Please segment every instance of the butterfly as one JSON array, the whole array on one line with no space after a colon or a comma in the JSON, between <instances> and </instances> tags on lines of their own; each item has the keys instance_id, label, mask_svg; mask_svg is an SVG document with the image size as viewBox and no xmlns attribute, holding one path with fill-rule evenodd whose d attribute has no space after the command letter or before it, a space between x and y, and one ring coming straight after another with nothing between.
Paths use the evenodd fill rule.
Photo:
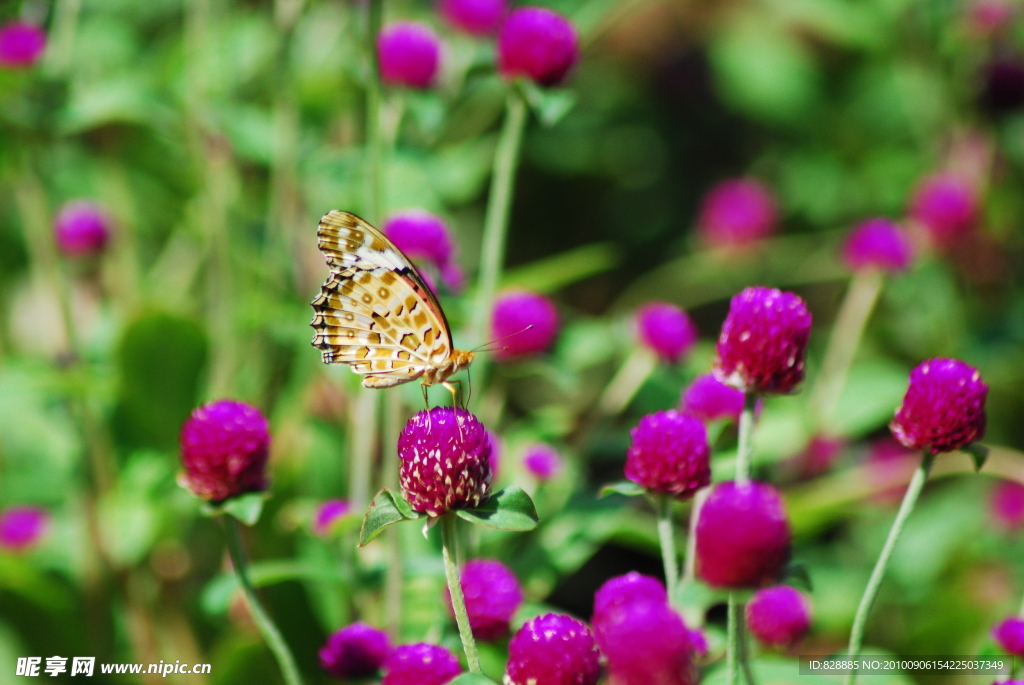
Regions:
<instances>
[{"instance_id":1,"label":"butterfly","mask_svg":"<svg viewBox=\"0 0 1024 685\"><path fill-rule=\"evenodd\" d=\"M455 395L448 378L471 364L476 353L453 348L450 328L439 302L411 261L381 232L354 214L333 209L321 218L318 228L318 245L332 272L312 304L315 313L311 325L316 331L311 345L321 350L324 363L346 363L357 374L363 375L362 385L367 388L388 388L419 379L424 387L442 383Z\"/></svg>"}]
</instances>

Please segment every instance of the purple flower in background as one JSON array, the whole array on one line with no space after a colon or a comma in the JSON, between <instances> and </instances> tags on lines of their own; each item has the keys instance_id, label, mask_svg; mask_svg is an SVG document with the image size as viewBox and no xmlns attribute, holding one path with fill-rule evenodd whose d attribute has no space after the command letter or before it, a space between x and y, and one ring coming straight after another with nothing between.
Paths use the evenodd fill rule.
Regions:
<instances>
[{"instance_id":1,"label":"purple flower in background","mask_svg":"<svg viewBox=\"0 0 1024 685\"><path fill-rule=\"evenodd\" d=\"M499 70L507 79L525 75L543 86L552 86L561 82L578 60L579 48L576 30L567 19L550 10L537 7L524 7L513 11L501 27L497 45Z\"/></svg>"},{"instance_id":2,"label":"purple flower in background","mask_svg":"<svg viewBox=\"0 0 1024 685\"><path fill-rule=\"evenodd\" d=\"M46 47L47 39L45 32L39 27L29 23L13 22L0 27L0 67L9 68L20 68L32 66L39 60Z\"/></svg>"},{"instance_id":3,"label":"purple flower in background","mask_svg":"<svg viewBox=\"0 0 1024 685\"><path fill-rule=\"evenodd\" d=\"M1014 4L1005 0L976 0L970 7L970 19L974 29L978 33L984 35L990 34L1004 27L1012 20L1015 10Z\"/></svg>"},{"instance_id":4,"label":"purple flower in background","mask_svg":"<svg viewBox=\"0 0 1024 685\"><path fill-rule=\"evenodd\" d=\"M689 352L697 341L699 334L695 326L685 312L672 304L661 302L653 302L642 307L637 313L636 324L640 341L655 352L664 362L677 363Z\"/></svg>"},{"instance_id":5,"label":"purple flower in background","mask_svg":"<svg viewBox=\"0 0 1024 685\"><path fill-rule=\"evenodd\" d=\"M724 384L716 379L714 374L706 374L696 378L684 392L681 404L684 411L704 421L712 421L726 418L738 421L743 408L744 396L742 391Z\"/></svg>"},{"instance_id":6,"label":"purple flower in background","mask_svg":"<svg viewBox=\"0 0 1024 685\"><path fill-rule=\"evenodd\" d=\"M778 219L777 202L771 189L759 181L748 179L732 179L720 183L709 192L703 200L698 221L698 230L705 241L711 246L742 246L767 237L773 233Z\"/></svg>"},{"instance_id":7,"label":"purple flower in background","mask_svg":"<svg viewBox=\"0 0 1024 685\"><path fill-rule=\"evenodd\" d=\"M593 622L595 636L599 647L606 657L611 683L615 685L693 685L698 679L693 663L693 647L689 638L689 631L678 614L664 601L639 599L635 601L622 603L606 611L595 614Z\"/></svg>"},{"instance_id":8,"label":"purple flower in background","mask_svg":"<svg viewBox=\"0 0 1024 685\"><path fill-rule=\"evenodd\" d=\"M781 497L775 488L767 484L753 482L741 485L734 482L726 482L715 485L700 510L696 530L696 575L713 587L728 588L759 587L777 580L790 557L791 531Z\"/></svg>"},{"instance_id":9,"label":"purple flower in background","mask_svg":"<svg viewBox=\"0 0 1024 685\"><path fill-rule=\"evenodd\" d=\"M790 393L803 380L805 355L811 328L812 318L803 300L795 294L764 287L749 287L732 298L729 313L721 329L713 371L719 381L748 392L775 394Z\"/></svg>"},{"instance_id":10,"label":"purple flower in background","mask_svg":"<svg viewBox=\"0 0 1024 685\"><path fill-rule=\"evenodd\" d=\"M794 588L787 586L778 586L758 591L745 606L745 619L751 633L764 644L780 647L788 646L804 635L811 623L811 604L804 595Z\"/></svg>"},{"instance_id":11,"label":"purple flower in background","mask_svg":"<svg viewBox=\"0 0 1024 685\"><path fill-rule=\"evenodd\" d=\"M509 657L505 685L596 685L601 675L600 657L594 637L584 623L568 616L551 613L528 620L508 644Z\"/></svg>"},{"instance_id":12,"label":"purple flower in background","mask_svg":"<svg viewBox=\"0 0 1024 685\"><path fill-rule=\"evenodd\" d=\"M625 471L626 477L653 492L670 494L678 498L690 497L699 489L710 483L710 450L705 426L698 418L672 410L668 410L645 416L631 432L632 443L628 450Z\"/></svg>"},{"instance_id":13,"label":"purple flower in background","mask_svg":"<svg viewBox=\"0 0 1024 685\"><path fill-rule=\"evenodd\" d=\"M523 458L523 463L528 472L541 482L549 480L559 473L563 467L562 459L554 448L545 444L535 444L528 448Z\"/></svg>"},{"instance_id":14,"label":"purple flower in background","mask_svg":"<svg viewBox=\"0 0 1024 685\"><path fill-rule=\"evenodd\" d=\"M594 620L595 626L604 615L624 605L636 602L651 602L667 604L668 598L665 586L656 578L644 575L634 571L622 576L612 578L605 582L594 595Z\"/></svg>"},{"instance_id":15,"label":"purple flower in background","mask_svg":"<svg viewBox=\"0 0 1024 685\"><path fill-rule=\"evenodd\" d=\"M514 573L503 564L495 560L479 559L467 562L461 572L460 577L470 624L474 636L481 640L495 640L505 635L509 629L509 622L522 603L524 598L522 590ZM455 616L450 593L446 587L445 598L451 617Z\"/></svg>"},{"instance_id":16,"label":"purple flower in background","mask_svg":"<svg viewBox=\"0 0 1024 685\"><path fill-rule=\"evenodd\" d=\"M47 511L41 508L32 506L17 506L6 509L0 516L0 548L15 551L22 551L32 546L42 537L49 523L49 515Z\"/></svg>"},{"instance_id":17,"label":"purple flower in background","mask_svg":"<svg viewBox=\"0 0 1024 685\"><path fill-rule=\"evenodd\" d=\"M515 291L499 296L494 305L491 323L491 338L498 346L493 355L499 361L506 361L543 352L549 348L557 335L559 326L557 309L549 299L539 294L522 291Z\"/></svg>"},{"instance_id":18,"label":"purple flower in background","mask_svg":"<svg viewBox=\"0 0 1024 685\"><path fill-rule=\"evenodd\" d=\"M845 448L847 443L845 439L818 434L814 436L801 454L796 457L797 466L800 476L804 478L814 477L828 472Z\"/></svg>"},{"instance_id":19,"label":"purple flower in background","mask_svg":"<svg viewBox=\"0 0 1024 685\"><path fill-rule=\"evenodd\" d=\"M853 271L875 268L886 271L902 271L908 267L913 256L913 248L907 235L896 223L884 218L874 218L859 224L849 235L844 245L843 256L847 267Z\"/></svg>"},{"instance_id":20,"label":"purple flower in background","mask_svg":"<svg viewBox=\"0 0 1024 685\"><path fill-rule=\"evenodd\" d=\"M917 187L911 200L909 211L911 217L920 222L927 230L933 242L940 247L948 247L966 234L974 225L977 212L977 200L974 192L966 182L955 176L948 174L937 174L927 178Z\"/></svg>"},{"instance_id":21,"label":"purple flower in background","mask_svg":"<svg viewBox=\"0 0 1024 685\"><path fill-rule=\"evenodd\" d=\"M441 13L450 23L468 33L481 36L496 33L508 11L508 5L507 0L440 0L439 7Z\"/></svg>"},{"instance_id":22,"label":"purple flower in background","mask_svg":"<svg viewBox=\"0 0 1024 685\"><path fill-rule=\"evenodd\" d=\"M333 633L319 653L321 665L332 676L339 679L348 679L369 678L376 674L393 650L390 639L385 632L361 622L357 622Z\"/></svg>"},{"instance_id":23,"label":"purple flower in background","mask_svg":"<svg viewBox=\"0 0 1024 685\"><path fill-rule=\"evenodd\" d=\"M977 370L959 360L942 358L924 361L910 372L909 387L890 427L895 439L910 450L929 450L932 454L957 450L984 436L986 424L985 404L988 388Z\"/></svg>"},{"instance_id":24,"label":"purple flower in background","mask_svg":"<svg viewBox=\"0 0 1024 685\"><path fill-rule=\"evenodd\" d=\"M1015 481L1004 480L999 482L992 491L989 508L992 516L999 527L1009 531L1017 531L1024 528L1024 485Z\"/></svg>"},{"instance_id":25,"label":"purple flower in background","mask_svg":"<svg viewBox=\"0 0 1024 685\"><path fill-rule=\"evenodd\" d=\"M398 451L401 461L400 481L402 493L414 510L436 517L455 509L477 506L489 496L491 478L490 455L491 447L487 431L475 416L461 408L435 407L429 411L421 411L410 419L399 438Z\"/></svg>"},{"instance_id":26,"label":"purple flower in background","mask_svg":"<svg viewBox=\"0 0 1024 685\"><path fill-rule=\"evenodd\" d=\"M445 685L462 673L458 660L450 651L440 646L424 643L399 646L384 663L385 675L380 685Z\"/></svg>"},{"instance_id":27,"label":"purple flower in background","mask_svg":"<svg viewBox=\"0 0 1024 685\"><path fill-rule=\"evenodd\" d=\"M378 37L378 54L382 80L388 84L424 89L432 86L438 71L440 60L440 43L434 32L427 25L416 22L395 22L384 27Z\"/></svg>"},{"instance_id":28,"label":"purple flower in background","mask_svg":"<svg viewBox=\"0 0 1024 685\"><path fill-rule=\"evenodd\" d=\"M98 253L108 244L111 232L111 221L108 214L98 205L89 201L81 200L66 203L58 214L54 224L54 235L57 246L65 255L73 257Z\"/></svg>"},{"instance_id":29,"label":"purple flower in background","mask_svg":"<svg viewBox=\"0 0 1024 685\"><path fill-rule=\"evenodd\" d=\"M449 229L442 219L428 212L417 210L412 210L392 216L384 223L383 232L405 255L414 260L430 262L440 270L449 265L453 255L454 247Z\"/></svg>"},{"instance_id":30,"label":"purple flower in background","mask_svg":"<svg viewBox=\"0 0 1024 685\"><path fill-rule=\"evenodd\" d=\"M351 507L348 501L340 499L324 501L318 508L313 528L315 533L319 536L323 537L329 534L335 521L351 512Z\"/></svg>"},{"instance_id":31,"label":"purple flower in background","mask_svg":"<svg viewBox=\"0 0 1024 685\"><path fill-rule=\"evenodd\" d=\"M197 408L183 426L181 434L181 456L185 471L183 482L195 495L215 503L246 493L264 491L268 486L266 466L269 455L270 436L267 421L257 408L232 400L219 400Z\"/></svg>"},{"instance_id":32,"label":"purple flower in background","mask_svg":"<svg viewBox=\"0 0 1024 685\"><path fill-rule=\"evenodd\" d=\"M882 488L872 496L875 500L888 504L898 504L902 499L909 481L919 461L915 453L891 438L882 438L872 443L865 461L865 476L876 487L894 482L903 484ZM913 460L907 459L914 456Z\"/></svg>"},{"instance_id":33,"label":"purple flower in background","mask_svg":"<svg viewBox=\"0 0 1024 685\"><path fill-rule=\"evenodd\" d=\"M1016 616L1012 616L1005 619L994 627L992 634L993 638L1006 653L1020 657L1024 657L1024 619Z\"/></svg>"}]
</instances>

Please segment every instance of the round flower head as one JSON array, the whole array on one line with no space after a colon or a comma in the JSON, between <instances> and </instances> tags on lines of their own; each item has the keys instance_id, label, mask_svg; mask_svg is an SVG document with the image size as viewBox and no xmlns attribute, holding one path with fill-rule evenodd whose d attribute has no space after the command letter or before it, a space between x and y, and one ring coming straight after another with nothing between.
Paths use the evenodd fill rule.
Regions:
<instances>
[{"instance_id":1,"label":"round flower head","mask_svg":"<svg viewBox=\"0 0 1024 685\"><path fill-rule=\"evenodd\" d=\"M449 650L440 646L424 643L399 646L384 663L385 675L380 685L445 685L463 672L457 659Z\"/></svg>"},{"instance_id":2,"label":"round flower head","mask_svg":"<svg viewBox=\"0 0 1024 685\"><path fill-rule=\"evenodd\" d=\"M974 224L977 211L977 201L974 193L967 183L952 175L939 174L927 178L918 186L911 201L910 215L927 229L933 242L940 246L949 246L965 234Z\"/></svg>"},{"instance_id":3,"label":"round flower head","mask_svg":"<svg viewBox=\"0 0 1024 685\"><path fill-rule=\"evenodd\" d=\"M563 466L561 457L555 449L545 444L537 444L528 448L523 458L523 463L528 472L540 481L550 480L562 470Z\"/></svg>"},{"instance_id":4,"label":"round flower head","mask_svg":"<svg viewBox=\"0 0 1024 685\"><path fill-rule=\"evenodd\" d=\"M266 468L269 452L270 438L267 421L258 409L241 402L230 400L219 400L198 408L185 423L181 433L181 457L185 469L184 484L196 495L214 503L246 493L262 491L268 487Z\"/></svg>"},{"instance_id":5,"label":"round flower head","mask_svg":"<svg viewBox=\"0 0 1024 685\"><path fill-rule=\"evenodd\" d=\"M990 501L990 511L998 526L1004 530L1015 531L1024 528L1024 485L1014 481L1001 481L994 487Z\"/></svg>"},{"instance_id":6,"label":"round flower head","mask_svg":"<svg viewBox=\"0 0 1024 685\"><path fill-rule=\"evenodd\" d=\"M31 66L37 62L45 49L47 40L46 35L42 29L32 24L19 22L13 22L0 27L0 67L11 68L19 68Z\"/></svg>"},{"instance_id":7,"label":"round flower head","mask_svg":"<svg viewBox=\"0 0 1024 685\"><path fill-rule=\"evenodd\" d=\"M479 559L467 562L461 571L461 583L471 628L475 637L482 640L492 640L502 637L508 632L510 620L523 602L523 593L515 574L500 562L493 560ZM454 618L454 610L452 605L450 592L446 588L445 597L450 615Z\"/></svg>"},{"instance_id":8,"label":"round flower head","mask_svg":"<svg viewBox=\"0 0 1024 685\"><path fill-rule=\"evenodd\" d=\"M723 182L714 187L705 197L702 204L698 221L698 229L703 239L712 246L742 246L767 237L773 232L777 222L777 207L773 192L762 183L749 179L731 179Z\"/></svg>"},{"instance_id":9,"label":"round flower head","mask_svg":"<svg viewBox=\"0 0 1024 685\"><path fill-rule=\"evenodd\" d=\"M438 38L428 26L415 22L395 22L384 27L378 37L378 55L382 80L388 84L424 89L430 87L435 80L440 61L440 44Z\"/></svg>"},{"instance_id":10,"label":"round flower head","mask_svg":"<svg viewBox=\"0 0 1024 685\"><path fill-rule=\"evenodd\" d=\"M1024 105L1024 63L1018 58L1002 58L991 61L985 68L983 92L981 94L981 102L989 111L995 114L1000 114L1014 111Z\"/></svg>"},{"instance_id":11,"label":"round flower head","mask_svg":"<svg viewBox=\"0 0 1024 685\"><path fill-rule=\"evenodd\" d=\"M896 223L883 218L874 218L859 224L850 234L845 242L843 255L845 263L850 270L855 271L874 268L886 271L901 271L909 267L913 254L913 249L908 237Z\"/></svg>"},{"instance_id":12,"label":"round flower head","mask_svg":"<svg viewBox=\"0 0 1024 685\"><path fill-rule=\"evenodd\" d=\"M494 305L491 323L491 338L499 345L493 354L498 361L505 361L543 352L549 348L557 334L559 324L557 311L553 303L543 295L522 291L505 293L497 299Z\"/></svg>"},{"instance_id":13,"label":"round flower head","mask_svg":"<svg viewBox=\"0 0 1024 685\"><path fill-rule=\"evenodd\" d=\"M109 241L111 222L109 216L97 205L88 201L74 201L63 206L56 219L54 226L54 234L56 243L61 252L69 256L78 256L99 253Z\"/></svg>"},{"instance_id":14,"label":"round flower head","mask_svg":"<svg viewBox=\"0 0 1024 685\"><path fill-rule=\"evenodd\" d=\"M454 509L476 507L488 497L492 473L489 461L491 447L486 430L476 417L461 408L435 407L428 411L422 411L411 418L399 438L398 451L401 460L400 481L402 493L414 510L436 517Z\"/></svg>"},{"instance_id":15,"label":"round flower head","mask_svg":"<svg viewBox=\"0 0 1024 685\"><path fill-rule=\"evenodd\" d=\"M823 474L830 470L835 461L842 453L846 446L846 440L818 434L814 436L800 455L796 456L796 465L801 477L808 478Z\"/></svg>"},{"instance_id":16,"label":"round flower head","mask_svg":"<svg viewBox=\"0 0 1024 685\"><path fill-rule=\"evenodd\" d=\"M929 450L932 454L957 450L984 436L986 424L985 403L988 389L977 370L961 361L953 359L932 359L921 363L910 373L909 387L890 427L895 439L910 450Z\"/></svg>"},{"instance_id":17,"label":"round flower head","mask_svg":"<svg viewBox=\"0 0 1024 685\"><path fill-rule=\"evenodd\" d=\"M807 630L811 621L811 610L810 603L804 595L794 588L787 586L778 586L758 591L747 604L745 610L746 623L752 634L763 643L774 646L784 647L796 642Z\"/></svg>"},{"instance_id":18,"label":"round flower head","mask_svg":"<svg viewBox=\"0 0 1024 685\"><path fill-rule=\"evenodd\" d=\"M509 658L505 685L596 685L601 675L600 656L593 636L585 624L570 617L551 613L528 620L508 644Z\"/></svg>"},{"instance_id":19,"label":"round flower head","mask_svg":"<svg viewBox=\"0 0 1024 685\"><path fill-rule=\"evenodd\" d=\"M550 10L537 7L525 7L513 11L501 27L497 45L499 70L507 79L525 75L543 86L552 86L561 82L578 60L579 50L577 33L572 24L565 18Z\"/></svg>"},{"instance_id":20,"label":"round flower head","mask_svg":"<svg viewBox=\"0 0 1024 685\"><path fill-rule=\"evenodd\" d=\"M486 35L495 33L498 29L508 11L508 5L506 0L440 0L439 7L441 13L450 23L468 33L476 35Z\"/></svg>"},{"instance_id":21,"label":"round flower head","mask_svg":"<svg viewBox=\"0 0 1024 685\"><path fill-rule=\"evenodd\" d=\"M49 519L48 513L41 508L29 506L20 506L6 509L0 516L0 548L15 551L22 551L34 545L43 535L47 527Z\"/></svg>"},{"instance_id":22,"label":"round flower head","mask_svg":"<svg viewBox=\"0 0 1024 685\"><path fill-rule=\"evenodd\" d=\"M682 410L704 421L712 421L726 418L738 421L743 408L744 400L743 392L718 381L713 374L706 374L696 378L684 392L682 399Z\"/></svg>"},{"instance_id":23,"label":"round flower head","mask_svg":"<svg viewBox=\"0 0 1024 685\"><path fill-rule=\"evenodd\" d=\"M635 572L631 572L625 575L612 578L605 582L595 594L594 599L594 626L598 625L606 614L616 610L623 606L637 602L650 602L668 604L668 597L665 587L658 579Z\"/></svg>"},{"instance_id":24,"label":"round flower head","mask_svg":"<svg viewBox=\"0 0 1024 685\"><path fill-rule=\"evenodd\" d=\"M653 492L670 494L679 498L689 497L697 490L710 483L710 450L705 425L695 417L672 410L668 410L645 416L631 432L632 443L628 450L625 471L626 477Z\"/></svg>"},{"instance_id":25,"label":"round flower head","mask_svg":"<svg viewBox=\"0 0 1024 685\"><path fill-rule=\"evenodd\" d=\"M741 485L734 482L727 482L714 486L700 510L696 530L696 575L713 587L728 588L758 587L776 581L790 557L791 532L781 497L775 488L766 484L754 482Z\"/></svg>"},{"instance_id":26,"label":"round flower head","mask_svg":"<svg viewBox=\"0 0 1024 685\"><path fill-rule=\"evenodd\" d=\"M721 329L713 371L719 381L748 392L778 394L791 392L803 380L805 354L811 327L812 317L803 300L795 294L764 287L749 287L732 298L729 313Z\"/></svg>"},{"instance_id":27,"label":"round flower head","mask_svg":"<svg viewBox=\"0 0 1024 685\"><path fill-rule=\"evenodd\" d=\"M393 216L384 223L383 232L405 255L414 260L428 261L440 269L448 265L453 253L453 244L449 230L443 220L436 216L427 212L414 210Z\"/></svg>"},{"instance_id":28,"label":"round flower head","mask_svg":"<svg viewBox=\"0 0 1024 685\"><path fill-rule=\"evenodd\" d=\"M614 685L693 685L698 679L693 663L693 647L689 638L689 632L679 615L665 602L640 599L595 615L593 624L596 639L601 650L606 655L610 682Z\"/></svg>"},{"instance_id":29,"label":"round flower head","mask_svg":"<svg viewBox=\"0 0 1024 685\"><path fill-rule=\"evenodd\" d=\"M1000 29L1011 21L1015 10L1014 3L1004 0L977 0L971 5L969 19L975 32L982 35L988 35Z\"/></svg>"},{"instance_id":30,"label":"round flower head","mask_svg":"<svg viewBox=\"0 0 1024 685\"><path fill-rule=\"evenodd\" d=\"M321 665L332 676L339 679L355 679L375 676L392 651L391 641L386 633L361 622L357 622L342 629L331 635L319 653Z\"/></svg>"},{"instance_id":31,"label":"round flower head","mask_svg":"<svg viewBox=\"0 0 1024 685\"><path fill-rule=\"evenodd\" d=\"M351 512L351 506L347 500L336 499L326 501L320 505L317 511L313 528L315 533L319 536L323 537L329 534L335 521Z\"/></svg>"},{"instance_id":32,"label":"round flower head","mask_svg":"<svg viewBox=\"0 0 1024 685\"><path fill-rule=\"evenodd\" d=\"M1024 657L1024 619L1014 616L1005 619L1000 623L995 626L992 632L992 637L1006 653L1020 657Z\"/></svg>"},{"instance_id":33,"label":"round flower head","mask_svg":"<svg viewBox=\"0 0 1024 685\"><path fill-rule=\"evenodd\" d=\"M664 362L677 363L691 350L698 338L698 331L685 312L671 304L662 302L654 302L644 306L637 313L636 322L640 341L655 352Z\"/></svg>"}]
</instances>

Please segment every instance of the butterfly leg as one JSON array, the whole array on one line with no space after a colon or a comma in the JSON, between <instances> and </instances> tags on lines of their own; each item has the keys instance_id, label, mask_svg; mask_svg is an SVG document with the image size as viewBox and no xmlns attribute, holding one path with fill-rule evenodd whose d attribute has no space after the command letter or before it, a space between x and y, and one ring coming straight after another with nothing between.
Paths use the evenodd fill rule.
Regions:
<instances>
[{"instance_id":1,"label":"butterfly leg","mask_svg":"<svg viewBox=\"0 0 1024 685\"><path fill-rule=\"evenodd\" d=\"M446 381L441 384L451 393L453 404L452 403L453 408L460 407L465 408L465 406L460 404L458 400L462 394L462 382L458 380L453 381Z\"/></svg>"},{"instance_id":2,"label":"butterfly leg","mask_svg":"<svg viewBox=\"0 0 1024 685\"><path fill-rule=\"evenodd\" d=\"M426 384L421 384L421 389L425 407L425 409L429 411L430 407L429 405L428 388Z\"/></svg>"}]
</instances>

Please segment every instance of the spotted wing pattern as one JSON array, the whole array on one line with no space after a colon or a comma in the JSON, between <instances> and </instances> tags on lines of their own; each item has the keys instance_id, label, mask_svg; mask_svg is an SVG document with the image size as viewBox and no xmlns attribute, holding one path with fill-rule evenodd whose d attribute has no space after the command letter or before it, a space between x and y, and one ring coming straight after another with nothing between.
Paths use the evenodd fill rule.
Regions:
<instances>
[{"instance_id":1,"label":"spotted wing pattern","mask_svg":"<svg viewBox=\"0 0 1024 685\"><path fill-rule=\"evenodd\" d=\"M438 301L408 258L378 230L353 214L334 210L321 219L318 229L318 244L331 269L331 274L312 304L315 314L311 324L315 331L312 344L321 350L324 363L348 363L355 373L364 375L363 386L378 388L390 387L419 378L429 369L441 366L451 354L452 344L449 326Z\"/></svg>"}]
</instances>

